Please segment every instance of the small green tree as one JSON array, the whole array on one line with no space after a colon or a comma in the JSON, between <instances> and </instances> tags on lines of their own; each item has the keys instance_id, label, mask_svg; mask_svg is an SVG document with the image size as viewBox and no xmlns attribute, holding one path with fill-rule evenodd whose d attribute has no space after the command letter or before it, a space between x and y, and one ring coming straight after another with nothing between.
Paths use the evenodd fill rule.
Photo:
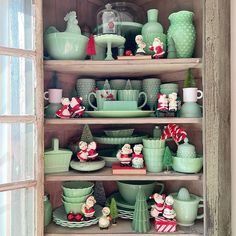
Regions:
<instances>
[{"instance_id":1,"label":"small green tree","mask_svg":"<svg viewBox=\"0 0 236 236\"><path fill-rule=\"evenodd\" d=\"M93 136L90 129L89 125L86 124L83 129L82 134L80 140L81 141L83 141L89 143L93 141Z\"/></svg>"},{"instance_id":2,"label":"small green tree","mask_svg":"<svg viewBox=\"0 0 236 236\"><path fill-rule=\"evenodd\" d=\"M188 69L187 74L187 76L185 80L184 81L184 88L195 88L196 86L196 82L192 73L192 70L190 69Z\"/></svg>"},{"instance_id":3,"label":"small green tree","mask_svg":"<svg viewBox=\"0 0 236 236\"><path fill-rule=\"evenodd\" d=\"M172 37L169 39L168 46L168 53L167 58L177 58L177 55L174 41Z\"/></svg>"},{"instance_id":4,"label":"small green tree","mask_svg":"<svg viewBox=\"0 0 236 236\"><path fill-rule=\"evenodd\" d=\"M172 154L168 146L165 148L165 150L163 160L164 169L165 167L167 171L169 171L172 165Z\"/></svg>"},{"instance_id":5,"label":"small green tree","mask_svg":"<svg viewBox=\"0 0 236 236\"><path fill-rule=\"evenodd\" d=\"M118 217L118 211L116 201L114 197L113 197L110 204L110 214L112 218L112 224L116 224L117 223L116 220Z\"/></svg>"}]
</instances>

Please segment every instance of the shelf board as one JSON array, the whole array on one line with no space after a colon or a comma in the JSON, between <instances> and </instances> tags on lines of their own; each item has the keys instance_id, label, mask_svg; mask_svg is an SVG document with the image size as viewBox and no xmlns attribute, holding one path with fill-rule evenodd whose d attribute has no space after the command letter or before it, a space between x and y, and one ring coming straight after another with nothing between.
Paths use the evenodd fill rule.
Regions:
<instances>
[{"instance_id":1,"label":"shelf board","mask_svg":"<svg viewBox=\"0 0 236 236\"><path fill-rule=\"evenodd\" d=\"M185 174L173 172L167 173L169 174L161 173L148 173L145 175L113 175L112 172L111 168L106 167L96 172L86 172L88 173L74 171L70 171L61 173L49 174L45 175L45 181L70 181L74 180L89 181L107 181L128 180L153 180L160 181L179 180L184 181L201 180L202 178L202 173L196 174Z\"/></svg>"},{"instance_id":2,"label":"shelf board","mask_svg":"<svg viewBox=\"0 0 236 236\"><path fill-rule=\"evenodd\" d=\"M67 228L65 227L59 226L53 223L49 224L46 229L44 235L47 236L56 236L63 235L72 236L76 235L97 236L107 235L126 236L134 236L138 234L138 235L149 236L156 236L157 232L153 229L153 225L151 231L147 233L137 233L133 231L132 230L131 225L131 221L129 220L125 220L119 219L116 226L112 226L107 230L100 230L98 226L99 225L94 225L94 226L76 229ZM177 232L175 233L165 233L162 235L169 236L187 236L185 235L192 236L203 236L204 227L202 222L197 222L197 223L190 227L185 227L177 226Z\"/></svg>"},{"instance_id":3,"label":"shelf board","mask_svg":"<svg viewBox=\"0 0 236 236\"><path fill-rule=\"evenodd\" d=\"M98 124L96 125L105 124L166 124L170 123L181 124L197 124L201 125L202 123L202 118L162 118L152 117L149 117L145 118L81 118L61 119L45 119L45 124L48 125L64 125L85 124Z\"/></svg>"},{"instance_id":4,"label":"shelf board","mask_svg":"<svg viewBox=\"0 0 236 236\"><path fill-rule=\"evenodd\" d=\"M98 61L86 60L82 61L68 60L44 60L44 69L51 71L56 71L61 73L74 74L84 76L109 77L117 77L115 76L123 77L132 76L136 77L143 76L148 76L170 72L182 71L186 70L190 68L202 68L201 58L185 58L183 59L170 59L148 60L130 60Z\"/></svg>"}]
</instances>

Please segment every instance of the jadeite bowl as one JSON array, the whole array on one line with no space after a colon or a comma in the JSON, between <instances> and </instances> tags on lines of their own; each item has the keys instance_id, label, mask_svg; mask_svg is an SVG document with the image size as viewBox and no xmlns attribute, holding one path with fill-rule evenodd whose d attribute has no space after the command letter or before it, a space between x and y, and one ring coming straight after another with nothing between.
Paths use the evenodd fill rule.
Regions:
<instances>
[{"instance_id":1,"label":"jadeite bowl","mask_svg":"<svg viewBox=\"0 0 236 236\"><path fill-rule=\"evenodd\" d=\"M86 162L72 161L70 162L70 166L71 168L79 171L88 172L94 171L102 169L105 165L105 161L103 160L99 160L97 161Z\"/></svg>"},{"instance_id":2,"label":"jadeite bowl","mask_svg":"<svg viewBox=\"0 0 236 236\"><path fill-rule=\"evenodd\" d=\"M65 32L57 32L59 33L54 33L46 34L44 37L44 44L45 48L52 59L63 60L84 60L86 57L86 49L88 41L87 37L82 35Z\"/></svg>"},{"instance_id":3,"label":"jadeite bowl","mask_svg":"<svg viewBox=\"0 0 236 236\"><path fill-rule=\"evenodd\" d=\"M69 197L79 197L87 195L91 192L94 185L92 182L80 181L67 181L69 182L64 182L62 186L63 192L64 192L64 196Z\"/></svg>"},{"instance_id":4,"label":"jadeite bowl","mask_svg":"<svg viewBox=\"0 0 236 236\"><path fill-rule=\"evenodd\" d=\"M203 157L191 158L182 158L173 156L173 160L172 169L173 167L174 171L184 173L197 173L202 169L203 165Z\"/></svg>"},{"instance_id":5,"label":"jadeite bowl","mask_svg":"<svg viewBox=\"0 0 236 236\"><path fill-rule=\"evenodd\" d=\"M156 149L165 148L165 140L156 139L150 138L146 139L143 139L143 144L145 148L151 148Z\"/></svg>"},{"instance_id":6,"label":"jadeite bowl","mask_svg":"<svg viewBox=\"0 0 236 236\"><path fill-rule=\"evenodd\" d=\"M79 197L70 197L64 196L62 193L62 199L64 202L71 203L84 203L89 196L93 194L93 191L90 192L92 193L90 193L87 195L86 195Z\"/></svg>"},{"instance_id":7,"label":"jadeite bowl","mask_svg":"<svg viewBox=\"0 0 236 236\"><path fill-rule=\"evenodd\" d=\"M64 203L65 210L67 214L71 212L75 214L80 213L82 214L82 206L84 203L85 202L79 203L72 203L64 202L62 199L63 205Z\"/></svg>"},{"instance_id":8,"label":"jadeite bowl","mask_svg":"<svg viewBox=\"0 0 236 236\"><path fill-rule=\"evenodd\" d=\"M128 137L132 136L132 135L134 131L134 129L121 129L119 130L104 130L105 134L109 137Z\"/></svg>"}]
</instances>

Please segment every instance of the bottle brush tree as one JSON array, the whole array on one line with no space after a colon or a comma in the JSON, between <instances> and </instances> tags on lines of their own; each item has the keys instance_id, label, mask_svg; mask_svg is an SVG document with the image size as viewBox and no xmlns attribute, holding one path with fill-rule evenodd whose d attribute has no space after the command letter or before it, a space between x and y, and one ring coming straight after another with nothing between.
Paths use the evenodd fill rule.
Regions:
<instances>
[{"instance_id":1,"label":"bottle brush tree","mask_svg":"<svg viewBox=\"0 0 236 236\"><path fill-rule=\"evenodd\" d=\"M93 136L90 129L89 125L86 124L83 129L82 134L80 140L81 141L83 141L89 143L93 141L94 141L93 138Z\"/></svg>"},{"instance_id":2,"label":"bottle brush tree","mask_svg":"<svg viewBox=\"0 0 236 236\"><path fill-rule=\"evenodd\" d=\"M116 201L114 197L113 197L110 204L110 213L112 220L112 224L116 224L117 223L116 220L118 217L118 211Z\"/></svg>"},{"instance_id":3,"label":"bottle brush tree","mask_svg":"<svg viewBox=\"0 0 236 236\"><path fill-rule=\"evenodd\" d=\"M187 76L185 80L184 81L184 88L195 88L196 86L196 82L192 73L192 70L190 69L188 69L187 74Z\"/></svg>"},{"instance_id":4,"label":"bottle brush tree","mask_svg":"<svg viewBox=\"0 0 236 236\"><path fill-rule=\"evenodd\" d=\"M172 154L168 146L165 148L165 150L163 160L164 169L165 167L167 171L169 171L172 165Z\"/></svg>"}]
</instances>

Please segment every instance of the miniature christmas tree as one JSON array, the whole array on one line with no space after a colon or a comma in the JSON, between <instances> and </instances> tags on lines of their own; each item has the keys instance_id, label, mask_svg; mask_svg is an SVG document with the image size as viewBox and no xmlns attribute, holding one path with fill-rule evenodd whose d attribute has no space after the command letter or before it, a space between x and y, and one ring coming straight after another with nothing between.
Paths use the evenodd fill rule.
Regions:
<instances>
[{"instance_id":1,"label":"miniature christmas tree","mask_svg":"<svg viewBox=\"0 0 236 236\"><path fill-rule=\"evenodd\" d=\"M196 86L196 82L192 73L191 69L188 69L187 74L187 76L185 80L184 81L184 88L195 88Z\"/></svg>"},{"instance_id":2,"label":"miniature christmas tree","mask_svg":"<svg viewBox=\"0 0 236 236\"><path fill-rule=\"evenodd\" d=\"M94 194L93 194L97 202L97 204L102 205L100 206L105 206L106 202L106 197L104 188L103 184L104 183L100 181L96 181L94 189Z\"/></svg>"},{"instance_id":3,"label":"miniature christmas tree","mask_svg":"<svg viewBox=\"0 0 236 236\"><path fill-rule=\"evenodd\" d=\"M111 88L108 80L105 80L105 82L103 88L105 90L110 90Z\"/></svg>"},{"instance_id":4,"label":"miniature christmas tree","mask_svg":"<svg viewBox=\"0 0 236 236\"><path fill-rule=\"evenodd\" d=\"M146 197L142 189L140 188L136 197L135 207L133 219L132 224L132 229L136 232L140 233L144 233L148 232L151 228L149 217L149 215L148 206L146 201Z\"/></svg>"},{"instance_id":5,"label":"miniature christmas tree","mask_svg":"<svg viewBox=\"0 0 236 236\"><path fill-rule=\"evenodd\" d=\"M89 127L90 126L86 124L83 129L82 135L81 136L80 141L85 141L83 142L89 143L93 141L94 141L93 138L93 136Z\"/></svg>"},{"instance_id":6,"label":"miniature christmas tree","mask_svg":"<svg viewBox=\"0 0 236 236\"><path fill-rule=\"evenodd\" d=\"M130 80L128 79L126 83L125 90L132 90L132 85Z\"/></svg>"},{"instance_id":7,"label":"miniature christmas tree","mask_svg":"<svg viewBox=\"0 0 236 236\"><path fill-rule=\"evenodd\" d=\"M169 171L172 165L172 154L168 146L165 148L165 150L163 160L163 164L165 169L166 167L167 173Z\"/></svg>"},{"instance_id":8,"label":"miniature christmas tree","mask_svg":"<svg viewBox=\"0 0 236 236\"><path fill-rule=\"evenodd\" d=\"M115 198L112 198L110 205L110 214L112 218L112 224L116 224L116 220L118 217L118 213L117 206Z\"/></svg>"},{"instance_id":9,"label":"miniature christmas tree","mask_svg":"<svg viewBox=\"0 0 236 236\"><path fill-rule=\"evenodd\" d=\"M90 56L96 55L96 51L95 46L94 36L91 34L87 45L86 53L89 57Z\"/></svg>"},{"instance_id":10,"label":"miniature christmas tree","mask_svg":"<svg viewBox=\"0 0 236 236\"><path fill-rule=\"evenodd\" d=\"M172 37L169 39L168 48L168 53L167 58L177 58L176 50L174 41Z\"/></svg>"}]
</instances>

